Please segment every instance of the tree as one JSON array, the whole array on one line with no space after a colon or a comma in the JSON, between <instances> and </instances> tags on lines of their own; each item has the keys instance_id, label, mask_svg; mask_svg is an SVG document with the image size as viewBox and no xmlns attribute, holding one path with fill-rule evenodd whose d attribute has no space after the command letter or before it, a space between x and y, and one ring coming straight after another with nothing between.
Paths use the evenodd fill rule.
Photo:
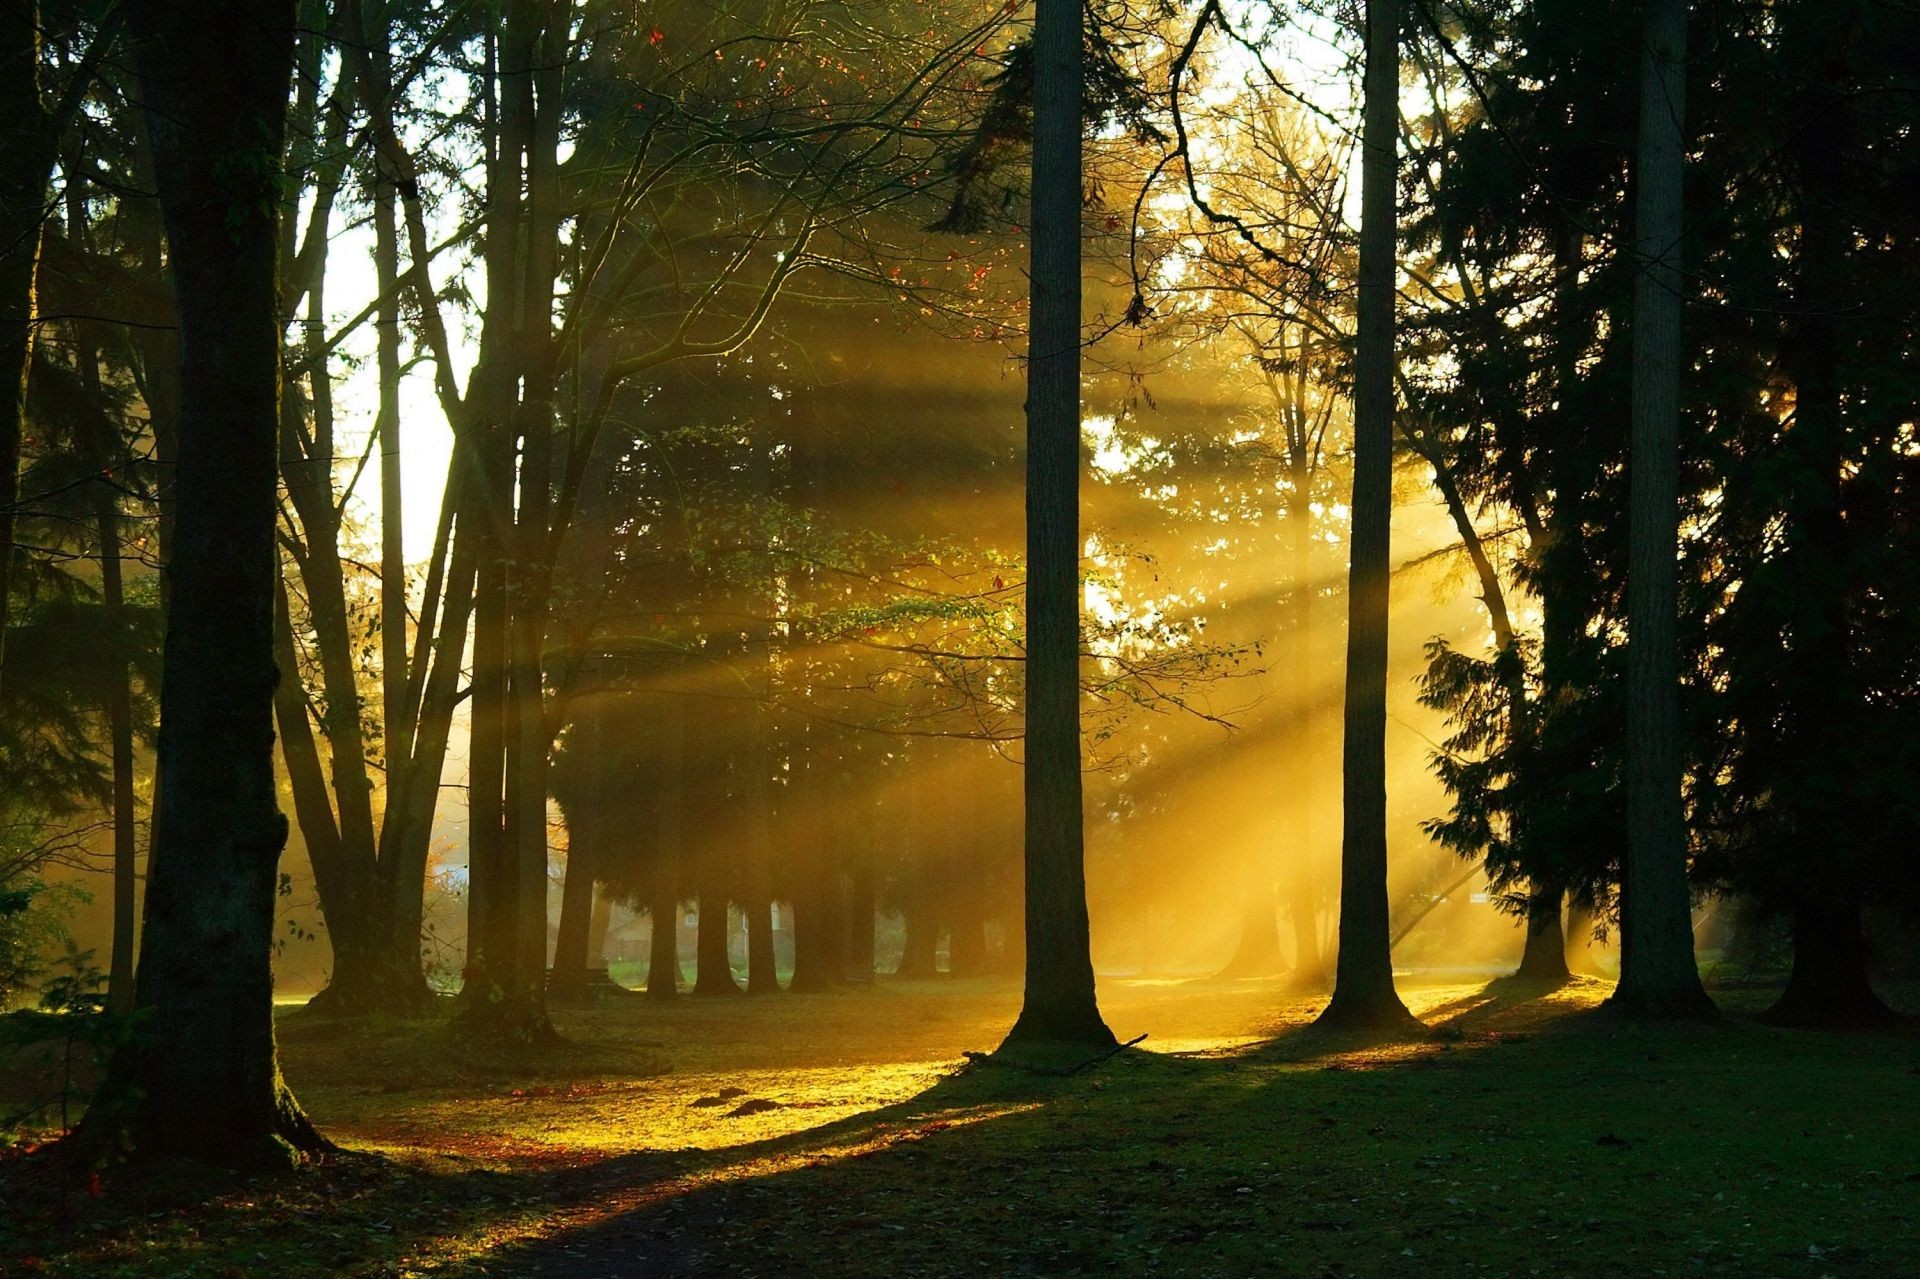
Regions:
<instances>
[{"instance_id":1,"label":"tree","mask_svg":"<svg viewBox=\"0 0 1920 1279\"><path fill-rule=\"evenodd\" d=\"M1085 881L1079 697L1080 628L1079 537L1082 139L1082 16L1079 0L1037 0L1033 44L1033 152L1027 419L1027 624L1025 710L1025 985L1022 1011L1007 1037L1006 1046L1052 1042L1111 1044L1114 1038L1098 1012L1090 953Z\"/></svg>"},{"instance_id":2,"label":"tree","mask_svg":"<svg viewBox=\"0 0 1920 1279\"><path fill-rule=\"evenodd\" d=\"M1686 281L1681 268L1687 16L1685 0L1650 0L1645 9L1640 90L1640 139L1635 171L1635 254L1638 260L1633 309L1633 384L1629 498L1627 760L1628 831L1621 890L1621 980L1609 1006L1632 1016L1696 1016L1711 1010L1694 961L1681 774L1677 594L1679 428L1683 351L1681 324Z\"/></svg>"},{"instance_id":3,"label":"tree","mask_svg":"<svg viewBox=\"0 0 1920 1279\"><path fill-rule=\"evenodd\" d=\"M148 1L132 11L137 56L174 279L182 352L178 519L165 656L154 837L135 1003L148 1017L144 1033L116 1052L102 1096L82 1131L100 1142L125 1141L137 1152L247 1165L284 1163L297 1153L327 1148L279 1075L273 1025L271 951L278 863L288 828L277 807L273 755L275 520L280 350L278 283L281 151L292 65L293 5Z\"/></svg>"},{"instance_id":4,"label":"tree","mask_svg":"<svg viewBox=\"0 0 1920 1279\"><path fill-rule=\"evenodd\" d=\"M1394 1028L1413 1022L1393 986L1387 881L1385 745L1393 426L1395 412L1396 198L1400 9L1399 0L1368 0L1357 336L1355 360L1354 458L1343 757L1343 828L1339 944L1333 998L1318 1023L1333 1028Z\"/></svg>"}]
</instances>

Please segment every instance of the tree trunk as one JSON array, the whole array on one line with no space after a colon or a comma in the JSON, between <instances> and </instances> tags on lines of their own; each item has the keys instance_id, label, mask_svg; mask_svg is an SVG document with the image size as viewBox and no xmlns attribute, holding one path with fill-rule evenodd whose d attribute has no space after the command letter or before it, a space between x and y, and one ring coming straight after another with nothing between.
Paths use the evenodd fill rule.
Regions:
<instances>
[{"instance_id":1,"label":"tree trunk","mask_svg":"<svg viewBox=\"0 0 1920 1279\"><path fill-rule=\"evenodd\" d=\"M698 914L695 995L704 996L734 995L742 993L732 973L729 951L729 914L724 863L710 852L702 858Z\"/></svg>"},{"instance_id":2,"label":"tree trunk","mask_svg":"<svg viewBox=\"0 0 1920 1279\"><path fill-rule=\"evenodd\" d=\"M973 978L985 974L987 957L984 931L985 919L978 890L965 885L955 885L951 908L949 930L949 975L956 978Z\"/></svg>"},{"instance_id":3,"label":"tree trunk","mask_svg":"<svg viewBox=\"0 0 1920 1279\"><path fill-rule=\"evenodd\" d=\"M871 985L875 975L875 948L876 898L875 877L869 854L856 855L850 878L849 906L847 923L849 943L847 973L848 979L859 985Z\"/></svg>"},{"instance_id":4,"label":"tree trunk","mask_svg":"<svg viewBox=\"0 0 1920 1279\"><path fill-rule=\"evenodd\" d=\"M122 662L106 674L112 772L113 858L113 928L107 1006L116 1013L127 1013L133 1006L137 876L137 834L130 671ZM124 603L118 499L112 490L102 485L97 518L103 601L111 629L117 636L122 632Z\"/></svg>"},{"instance_id":5,"label":"tree trunk","mask_svg":"<svg viewBox=\"0 0 1920 1279\"><path fill-rule=\"evenodd\" d=\"M1898 1018L1874 991L1867 975L1867 955L1862 929L1862 905L1858 894L1841 894L1833 897L1804 897L1794 910L1793 965L1788 985L1778 1001L1764 1013L1762 1019L1776 1025L1810 1028L1845 1028L1886 1024Z\"/></svg>"},{"instance_id":6,"label":"tree trunk","mask_svg":"<svg viewBox=\"0 0 1920 1279\"><path fill-rule=\"evenodd\" d=\"M1387 887L1385 748L1395 356L1396 197L1400 0L1369 0L1362 169L1362 195L1354 413L1354 449L1343 755L1343 829L1338 952L1333 996L1318 1024L1341 1029L1384 1029L1416 1024L1394 991Z\"/></svg>"},{"instance_id":7,"label":"tree trunk","mask_svg":"<svg viewBox=\"0 0 1920 1279\"><path fill-rule=\"evenodd\" d=\"M593 907L589 917L587 937L587 970L591 982L606 977L609 967L606 955L606 941L611 922L612 898L605 891L595 891Z\"/></svg>"},{"instance_id":8,"label":"tree trunk","mask_svg":"<svg viewBox=\"0 0 1920 1279\"><path fill-rule=\"evenodd\" d=\"M0 8L0 118L8 122L0 131L0 663L4 660L5 627L9 616L24 413L36 311L36 285L49 182L56 157L56 139L51 136L41 99L40 11L36 0Z\"/></svg>"},{"instance_id":9,"label":"tree trunk","mask_svg":"<svg viewBox=\"0 0 1920 1279\"><path fill-rule=\"evenodd\" d=\"M1242 888L1239 938L1235 953L1217 975L1227 978L1272 976L1282 969L1275 885L1261 857L1247 872Z\"/></svg>"},{"instance_id":10,"label":"tree trunk","mask_svg":"<svg viewBox=\"0 0 1920 1279\"><path fill-rule=\"evenodd\" d=\"M645 991L650 998L672 1000L677 996L682 978L678 952L678 896L675 886L675 872L670 860L664 858L655 875L649 904L650 928L649 964Z\"/></svg>"},{"instance_id":11,"label":"tree trunk","mask_svg":"<svg viewBox=\"0 0 1920 1279\"><path fill-rule=\"evenodd\" d=\"M1033 36L1034 88L1027 426L1027 622L1025 722L1025 988L1022 1008L1005 1045L1054 1042L1105 1045L1114 1041L1097 1008L1086 902L1079 699L1080 618L1079 536L1082 153L1082 13L1078 0L1038 0Z\"/></svg>"},{"instance_id":12,"label":"tree trunk","mask_svg":"<svg viewBox=\"0 0 1920 1279\"><path fill-rule=\"evenodd\" d=\"M594 816L592 811L576 814L569 831L568 849L560 912L548 985L549 998L582 999L588 994L589 972L597 965L588 948L595 907L594 870Z\"/></svg>"},{"instance_id":13,"label":"tree trunk","mask_svg":"<svg viewBox=\"0 0 1920 1279\"><path fill-rule=\"evenodd\" d=\"M904 944L901 960L894 974L896 978L910 980L925 980L937 975L937 956L938 936L937 919L923 893L915 885L903 903Z\"/></svg>"},{"instance_id":14,"label":"tree trunk","mask_svg":"<svg viewBox=\"0 0 1920 1279\"><path fill-rule=\"evenodd\" d=\"M1562 925L1561 893L1535 886L1530 893L1526 918L1526 932L1522 958L1515 977L1530 982L1564 984L1572 977L1566 961L1566 939Z\"/></svg>"},{"instance_id":15,"label":"tree trunk","mask_svg":"<svg viewBox=\"0 0 1920 1279\"><path fill-rule=\"evenodd\" d=\"M1294 955L1293 980L1296 985L1319 985L1326 977L1326 960L1320 945L1319 892L1309 871L1295 876L1289 905L1294 937Z\"/></svg>"},{"instance_id":16,"label":"tree trunk","mask_svg":"<svg viewBox=\"0 0 1920 1279\"><path fill-rule=\"evenodd\" d=\"M1621 883L1621 978L1608 1006L1633 1017L1696 1017L1713 1009L1700 983L1693 950L1682 793L1677 640L1678 456L1682 348L1681 315L1686 283L1681 267L1687 19L1685 0L1648 0L1643 37L1639 148L1636 166L1636 255L1640 263L1634 299L1628 586L1627 840Z\"/></svg>"},{"instance_id":17,"label":"tree trunk","mask_svg":"<svg viewBox=\"0 0 1920 1279\"><path fill-rule=\"evenodd\" d=\"M842 984L840 936L839 872L837 855L823 841L808 865L798 866L792 893L794 958L789 991L805 992L829 989Z\"/></svg>"},{"instance_id":18,"label":"tree trunk","mask_svg":"<svg viewBox=\"0 0 1920 1279\"><path fill-rule=\"evenodd\" d=\"M776 994L780 990L773 941L774 904L772 898L772 843L769 794L772 766L767 746L767 728L764 708L755 712L747 781L748 821L743 916L747 932L748 994Z\"/></svg>"},{"instance_id":19,"label":"tree trunk","mask_svg":"<svg viewBox=\"0 0 1920 1279\"><path fill-rule=\"evenodd\" d=\"M1567 907L1564 926L1567 961L1570 971L1576 974L1590 976L1603 976L1592 954L1595 926L1595 913L1591 904L1574 897Z\"/></svg>"},{"instance_id":20,"label":"tree trunk","mask_svg":"<svg viewBox=\"0 0 1920 1279\"><path fill-rule=\"evenodd\" d=\"M244 5L153 0L131 11L174 279L183 360L178 519L162 685L161 770L135 1004L147 1017L142 1033L116 1052L110 1077L82 1128L105 1144L118 1140L143 1153L239 1164L286 1164L297 1152L327 1149L280 1077L273 1030L272 951L278 863L288 828L277 807L273 746L275 538L280 350L277 256L281 145L292 64L293 7L284 1Z\"/></svg>"}]
</instances>

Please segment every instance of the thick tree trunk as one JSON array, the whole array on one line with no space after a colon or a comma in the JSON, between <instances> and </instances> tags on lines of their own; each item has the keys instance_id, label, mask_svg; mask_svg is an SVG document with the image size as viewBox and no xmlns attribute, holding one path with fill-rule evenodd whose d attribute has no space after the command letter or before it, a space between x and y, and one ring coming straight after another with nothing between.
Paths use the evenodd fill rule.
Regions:
<instances>
[{"instance_id":1,"label":"thick tree trunk","mask_svg":"<svg viewBox=\"0 0 1920 1279\"><path fill-rule=\"evenodd\" d=\"M949 919L949 975L956 978L972 978L985 975L987 957L984 930L985 918L978 892L966 890L957 884L952 900Z\"/></svg>"},{"instance_id":2,"label":"thick tree trunk","mask_svg":"<svg viewBox=\"0 0 1920 1279\"><path fill-rule=\"evenodd\" d=\"M847 978L856 984L871 985L875 974L875 934L877 903L875 876L870 857L864 853L856 856L851 874L848 904L848 951Z\"/></svg>"},{"instance_id":3,"label":"thick tree trunk","mask_svg":"<svg viewBox=\"0 0 1920 1279\"><path fill-rule=\"evenodd\" d=\"M592 981L596 976L605 977L608 971L608 962L606 956L606 941L611 921L612 898L605 891L596 891L589 919L587 939L587 970Z\"/></svg>"},{"instance_id":4,"label":"thick tree trunk","mask_svg":"<svg viewBox=\"0 0 1920 1279\"><path fill-rule=\"evenodd\" d=\"M1784 993L1762 1018L1772 1024L1808 1028L1842 1028L1887 1024L1898 1018L1874 991L1867 975L1867 953L1863 935L1861 899L1856 893L1836 896L1803 898L1794 911L1792 971Z\"/></svg>"},{"instance_id":5,"label":"thick tree trunk","mask_svg":"<svg viewBox=\"0 0 1920 1279\"><path fill-rule=\"evenodd\" d=\"M937 976L938 926L931 905L915 886L903 904L904 943L901 960L894 975L897 979L924 980Z\"/></svg>"},{"instance_id":6,"label":"thick tree trunk","mask_svg":"<svg viewBox=\"0 0 1920 1279\"><path fill-rule=\"evenodd\" d=\"M829 989L842 984L840 930L843 917L839 907L840 890L838 860L832 849L821 847L811 865L798 867L792 897L794 957L789 989L797 993Z\"/></svg>"},{"instance_id":7,"label":"thick tree trunk","mask_svg":"<svg viewBox=\"0 0 1920 1279\"><path fill-rule=\"evenodd\" d=\"M1318 1024L1341 1029L1388 1029L1416 1024L1395 992L1392 973L1387 874L1385 747L1395 355L1396 197L1400 0L1369 0L1362 169L1362 197L1354 415L1354 460L1343 754L1343 829L1338 953L1333 997Z\"/></svg>"},{"instance_id":8,"label":"thick tree trunk","mask_svg":"<svg viewBox=\"0 0 1920 1279\"><path fill-rule=\"evenodd\" d=\"M1241 895L1241 917L1238 942L1234 953L1218 975L1225 978L1263 977L1275 974L1283 968L1281 953L1275 885L1262 857L1246 874Z\"/></svg>"},{"instance_id":9,"label":"thick tree trunk","mask_svg":"<svg viewBox=\"0 0 1920 1279\"><path fill-rule=\"evenodd\" d=\"M1682 794L1677 636L1679 420L1683 343L1681 324L1686 282L1681 268L1687 20L1686 0L1648 0L1643 36L1639 148L1635 169L1636 205L1635 252L1641 266L1635 285L1627 610L1629 635L1627 741L1628 842L1621 870L1621 979L1608 1006L1634 1017L1695 1017L1713 1010L1698 977L1693 949Z\"/></svg>"},{"instance_id":10,"label":"thick tree trunk","mask_svg":"<svg viewBox=\"0 0 1920 1279\"><path fill-rule=\"evenodd\" d=\"M1564 984L1571 976L1566 959L1566 937L1563 931L1561 897L1559 891L1535 887L1529 896L1523 954L1515 977L1530 982Z\"/></svg>"},{"instance_id":11,"label":"thick tree trunk","mask_svg":"<svg viewBox=\"0 0 1920 1279\"><path fill-rule=\"evenodd\" d=\"M1035 75L1027 417L1027 524L1025 768L1025 986L1022 1010L1007 1038L1006 1046L1054 1042L1105 1045L1114 1041L1097 1008L1086 902L1079 699L1080 618L1079 537L1082 154L1082 12L1078 0L1037 0L1033 39Z\"/></svg>"},{"instance_id":12,"label":"thick tree trunk","mask_svg":"<svg viewBox=\"0 0 1920 1279\"><path fill-rule=\"evenodd\" d=\"M722 996L740 994L741 990L732 973L729 950L730 931L728 891L725 887L724 864L710 854L702 859L701 881L698 908L695 996Z\"/></svg>"},{"instance_id":13,"label":"thick tree trunk","mask_svg":"<svg viewBox=\"0 0 1920 1279\"><path fill-rule=\"evenodd\" d=\"M275 527L280 339L277 309L277 236L281 143L292 64L293 7L287 3L149 1L131 12L174 277L183 360L178 522L163 676L159 787L135 1004L148 1017L141 1033L116 1053L107 1083L82 1131L148 1154L245 1164L279 1163L325 1146L280 1077L274 1040L271 961L278 864L288 828L277 807L273 747Z\"/></svg>"},{"instance_id":14,"label":"thick tree trunk","mask_svg":"<svg viewBox=\"0 0 1920 1279\"><path fill-rule=\"evenodd\" d=\"M650 944L646 993L650 998L672 1000L677 996L683 976L680 969L678 949L679 900L675 885L675 868L668 862L664 862L656 871L648 905L650 920Z\"/></svg>"},{"instance_id":15,"label":"thick tree trunk","mask_svg":"<svg viewBox=\"0 0 1920 1279\"><path fill-rule=\"evenodd\" d=\"M776 994L780 991L774 946L773 925L776 907L774 901L763 892L755 892L742 904L742 919L746 932L748 976L746 992L757 995Z\"/></svg>"},{"instance_id":16,"label":"thick tree trunk","mask_svg":"<svg viewBox=\"0 0 1920 1279\"><path fill-rule=\"evenodd\" d=\"M569 830L568 848L560 912L548 985L548 998L579 1000L587 997L590 971L598 964L589 951L590 932L595 911L594 868L594 817L590 812L577 814Z\"/></svg>"}]
</instances>

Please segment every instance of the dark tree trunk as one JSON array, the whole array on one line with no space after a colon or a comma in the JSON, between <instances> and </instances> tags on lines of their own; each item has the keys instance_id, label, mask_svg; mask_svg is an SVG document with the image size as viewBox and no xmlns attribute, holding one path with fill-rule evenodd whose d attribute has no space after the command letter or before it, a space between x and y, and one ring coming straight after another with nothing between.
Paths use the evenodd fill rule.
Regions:
<instances>
[{"instance_id":1,"label":"dark tree trunk","mask_svg":"<svg viewBox=\"0 0 1920 1279\"><path fill-rule=\"evenodd\" d=\"M605 952L607 936L611 921L612 898L606 892L596 891L589 919L587 939L587 970L592 981L607 977L608 963Z\"/></svg>"},{"instance_id":2,"label":"dark tree trunk","mask_svg":"<svg viewBox=\"0 0 1920 1279\"><path fill-rule=\"evenodd\" d=\"M1627 612L1629 633L1627 743L1628 838L1621 883L1621 978L1608 1006L1634 1017L1696 1017L1713 1009L1700 983L1693 950L1682 793L1677 632L1679 422L1682 345L1682 303L1687 287L1681 268L1687 20L1686 0L1648 0L1643 35L1639 146L1636 168L1635 254L1641 266L1635 285Z\"/></svg>"},{"instance_id":3,"label":"dark tree trunk","mask_svg":"<svg viewBox=\"0 0 1920 1279\"><path fill-rule=\"evenodd\" d=\"M676 696L668 694L661 721L664 739L658 836L650 909L652 928L647 994L660 999L671 999L677 995L683 978L679 955L679 905L685 865L683 766L683 710Z\"/></svg>"},{"instance_id":4,"label":"dark tree trunk","mask_svg":"<svg viewBox=\"0 0 1920 1279\"><path fill-rule=\"evenodd\" d=\"M163 675L159 789L135 1003L148 1017L142 1033L116 1053L109 1079L82 1130L149 1154L242 1164L284 1164L298 1152L327 1148L280 1077L274 1040L271 961L278 864L288 828L277 807L273 747L275 537L280 350L277 287L280 158L292 61L293 7L289 4L149 0L131 11L173 272L183 361L178 520Z\"/></svg>"},{"instance_id":5,"label":"dark tree trunk","mask_svg":"<svg viewBox=\"0 0 1920 1279\"><path fill-rule=\"evenodd\" d=\"M482 541L475 601L469 781L469 910L468 953L459 1019L469 1029L487 1038L522 1039L542 1021L522 983L520 852L516 831L509 829L506 796L509 744L517 737L511 682L511 639L507 566L511 533L498 514L510 507L511 436L506 426L496 426L485 441L478 529Z\"/></svg>"},{"instance_id":6,"label":"dark tree trunk","mask_svg":"<svg viewBox=\"0 0 1920 1279\"><path fill-rule=\"evenodd\" d=\"M916 884L903 904L904 943L901 960L894 975L899 979L922 980L937 976L938 926L930 904Z\"/></svg>"},{"instance_id":7,"label":"dark tree trunk","mask_svg":"<svg viewBox=\"0 0 1920 1279\"><path fill-rule=\"evenodd\" d=\"M774 905L772 898L772 844L769 791L772 768L768 746L768 733L763 711L756 714L750 756L750 774L747 779L749 820L742 912L747 934L748 994L778 994L779 984L773 940Z\"/></svg>"},{"instance_id":8,"label":"dark tree trunk","mask_svg":"<svg viewBox=\"0 0 1920 1279\"><path fill-rule=\"evenodd\" d=\"M775 906L773 900L762 892L753 894L742 907L743 924L746 930L748 975L747 992L756 995L775 994L780 992L774 946L773 929Z\"/></svg>"},{"instance_id":9,"label":"dark tree trunk","mask_svg":"<svg viewBox=\"0 0 1920 1279\"><path fill-rule=\"evenodd\" d=\"M646 994L654 999L671 1000L678 996L682 975L679 964L678 943L679 904L672 865L663 865L656 873L649 903L650 929L649 963L646 984Z\"/></svg>"},{"instance_id":10,"label":"dark tree trunk","mask_svg":"<svg viewBox=\"0 0 1920 1279\"><path fill-rule=\"evenodd\" d=\"M112 771L113 861L113 926L107 1006L118 1014L133 1008L137 875L137 837L130 671L119 662L106 676ZM103 604L113 633L121 634L124 600L118 496L103 485L97 520L100 554Z\"/></svg>"},{"instance_id":11,"label":"dark tree trunk","mask_svg":"<svg viewBox=\"0 0 1920 1279\"><path fill-rule=\"evenodd\" d=\"M285 584L276 588L275 657L283 676L274 690L274 703L289 786L332 951L333 965L327 986L308 1003L322 1011L361 1013L372 1010L359 1001L373 987L373 960L377 927L370 881L359 872L371 869L371 863L357 864L346 847L329 800L322 758L314 737L298 669Z\"/></svg>"},{"instance_id":12,"label":"dark tree trunk","mask_svg":"<svg viewBox=\"0 0 1920 1279\"><path fill-rule=\"evenodd\" d=\"M548 979L548 997L578 1000L587 996L590 970L598 965L589 952L589 940L595 907L593 833L594 818L591 813L578 814L569 831L568 852L553 959Z\"/></svg>"},{"instance_id":13,"label":"dark tree trunk","mask_svg":"<svg viewBox=\"0 0 1920 1279\"><path fill-rule=\"evenodd\" d=\"M832 984L827 975L821 953L827 944L822 926L821 889L814 876L803 873L796 882L792 894L794 959L788 990L799 993L824 989Z\"/></svg>"},{"instance_id":14,"label":"dark tree trunk","mask_svg":"<svg viewBox=\"0 0 1920 1279\"><path fill-rule=\"evenodd\" d=\"M590 786L576 810L568 814L568 848L553 958L548 978L548 996L579 1000L588 995L591 970L601 966L602 960L588 951L595 913L596 848L602 814L600 788L597 784ZM589 761L600 756L602 736L602 702L596 698L588 702L575 722L576 746Z\"/></svg>"},{"instance_id":15,"label":"dark tree trunk","mask_svg":"<svg viewBox=\"0 0 1920 1279\"><path fill-rule=\"evenodd\" d=\"M1802 8L1784 32L1815 71L1801 82L1800 118L1820 123L1793 136L1787 150L1797 181L1796 312L1789 323L1784 364L1794 384L1794 408L1775 461L1789 482L1785 498L1787 567L1799 593L1787 643L1791 660L1778 723L1757 731L1780 734L1793 744L1790 752L1771 757L1784 773L1806 767L1813 775L1782 784L1769 805L1799 832L1803 848L1790 872L1793 962L1787 990L1765 1016L1775 1024L1805 1026L1871 1025L1894 1019L1868 982L1861 916L1865 892L1878 888L1857 797L1847 792L1849 760L1864 771L1881 763L1863 759L1859 743L1889 731L1858 668L1853 600L1864 593L1852 562L1863 530L1847 526L1847 477L1860 444L1849 439L1847 367L1864 326L1850 258L1858 236L1849 209L1861 207L1856 168L1847 158L1859 154L1859 83L1851 62L1857 41L1844 18Z\"/></svg>"},{"instance_id":16,"label":"dark tree trunk","mask_svg":"<svg viewBox=\"0 0 1920 1279\"><path fill-rule=\"evenodd\" d=\"M11 579L27 381L33 343L37 275L50 179L57 148L41 99L40 15L38 2L28 1L0 9L0 120L7 122L0 129L0 661L4 658L5 626L10 613Z\"/></svg>"},{"instance_id":17,"label":"dark tree trunk","mask_svg":"<svg viewBox=\"0 0 1920 1279\"><path fill-rule=\"evenodd\" d=\"M847 975L849 980L862 985L872 985L875 973L875 933L877 902L874 871L869 856L857 855L851 872L847 919L848 952Z\"/></svg>"},{"instance_id":18,"label":"dark tree trunk","mask_svg":"<svg viewBox=\"0 0 1920 1279\"><path fill-rule=\"evenodd\" d=\"M1762 1017L1775 1025L1809 1028L1843 1028L1887 1024L1897 1017L1874 991L1867 975L1867 953L1863 934L1861 900L1858 895L1804 898L1794 910L1793 965L1788 985L1780 998Z\"/></svg>"},{"instance_id":19,"label":"dark tree trunk","mask_svg":"<svg viewBox=\"0 0 1920 1279\"><path fill-rule=\"evenodd\" d=\"M736 995L742 992L732 973L729 951L729 910L723 863L710 852L702 861L698 914L695 995L704 996Z\"/></svg>"},{"instance_id":20,"label":"dark tree trunk","mask_svg":"<svg viewBox=\"0 0 1920 1279\"><path fill-rule=\"evenodd\" d=\"M1563 984L1572 977L1566 960L1566 939L1562 925L1561 895L1558 891L1536 887L1530 893L1526 918L1526 932L1522 958L1515 977L1530 982Z\"/></svg>"},{"instance_id":21,"label":"dark tree trunk","mask_svg":"<svg viewBox=\"0 0 1920 1279\"><path fill-rule=\"evenodd\" d=\"M949 928L949 975L956 978L971 978L985 974L987 956L984 930L985 918L977 891L958 891L952 903Z\"/></svg>"},{"instance_id":22,"label":"dark tree trunk","mask_svg":"<svg viewBox=\"0 0 1920 1279\"><path fill-rule=\"evenodd\" d=\"M1395 356L1396 196L1400 0L1369 0L1362 163L1362 200L1354 409L1354 462L1343 756L1343 829L1338 952L1333 996L1318 1024L1343 1029L1396 1028L1416 1024L1394 991L1387 886L1385 748Z\"/></svg>"},{"instance_id":23,"label":"dark tree trunk","mask_svg":"<svg viewBox=\"0 0 1920 1279\"><path fill-rule=\"evenodd\" d=\"M794 960L789 989L798 993L829 989L842 984L843 935L838 859L833 850L824 846L817 851L815 864L799 866L792 893Z\"/></svg>"},{"instance_id":24,"label":"dark tree trunk","mask_svg":"<svg viewBox=\"0 0 1920 1279\"><path fill-rule=\"evenodd\" d=\"M1027 619L1025 738L1025 985L1022 1011L1007 1038L1007 1045L1054 1042L1105 1045L1114 1041L1097 1008L1086 903L1079 700L1080 619L1079 534L1082 155L1082 13L1078 0L1038 0L1033 37L1035 77L1027 419Z\"/></svg>"}]
</instances>

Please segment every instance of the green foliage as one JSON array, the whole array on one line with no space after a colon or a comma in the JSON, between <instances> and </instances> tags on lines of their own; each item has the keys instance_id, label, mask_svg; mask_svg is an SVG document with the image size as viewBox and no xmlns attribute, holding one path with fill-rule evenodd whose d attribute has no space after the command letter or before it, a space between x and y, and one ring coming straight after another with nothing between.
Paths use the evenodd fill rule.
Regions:
<instances>
[{"instance_id":1,"label":"green foliage","mask_svg":"<svg viewBox=\"0 0 1920 1279\"><path fill-rule=\"evenodd\" d=\"M15 1077L37 1080L37 1088L5 1097L0 1115L0 1133L42 1131L53 1126L63 1133L70 1130L106 1070L113 1053L133 1039L142 1015L109 1012L104 1003L105 975L92 964L92 952L78 950L68 940L63 964L41 985L36 1005L0 1017L0 1059Z\"/></svg>"}]
</instances>

